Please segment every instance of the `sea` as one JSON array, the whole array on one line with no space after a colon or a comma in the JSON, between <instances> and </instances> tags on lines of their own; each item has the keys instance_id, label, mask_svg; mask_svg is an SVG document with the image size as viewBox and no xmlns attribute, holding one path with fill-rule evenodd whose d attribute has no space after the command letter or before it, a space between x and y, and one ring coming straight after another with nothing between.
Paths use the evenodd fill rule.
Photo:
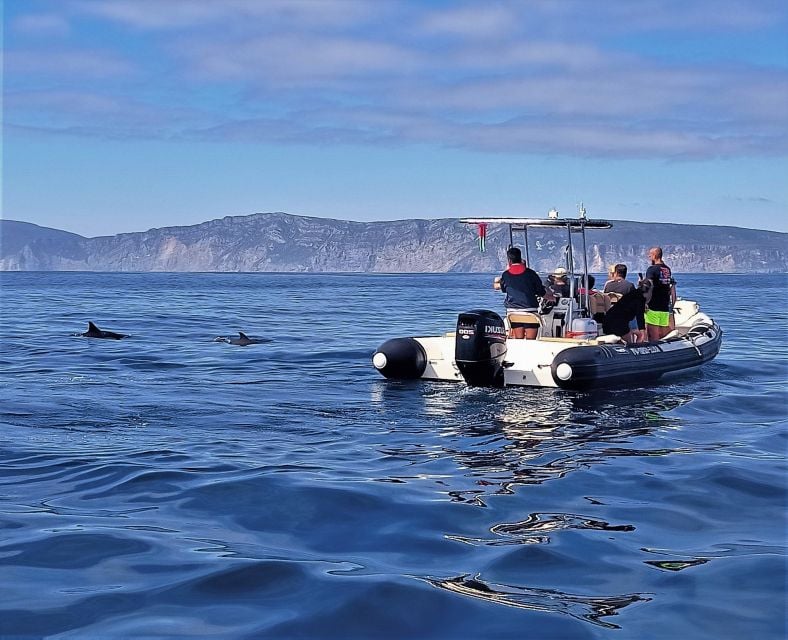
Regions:
<instances>
[{"instance_id":1,"label":"sea","mask_svg":"<svg viewBox=\"0 0 788 640\"><path fill-rule=\"evenodd\" d=\"M725 331L720 355L700 370L661 384L583 393L534 388L478 389L455 383L384 380L370 364L375 348L390 337L432 335L454 329L458 312L477 308L502 309L501 295L490 288L493 274L3 273L0 281L0 638L252 638L701 639L786 637L786 453L788 449L788 279L783 275L676 274L679 297L697 300ZM118 341L80 337L89 322L130 336ZM240 332L271 341L244 347L213 341Z\"/></svg>"}]
</instances>

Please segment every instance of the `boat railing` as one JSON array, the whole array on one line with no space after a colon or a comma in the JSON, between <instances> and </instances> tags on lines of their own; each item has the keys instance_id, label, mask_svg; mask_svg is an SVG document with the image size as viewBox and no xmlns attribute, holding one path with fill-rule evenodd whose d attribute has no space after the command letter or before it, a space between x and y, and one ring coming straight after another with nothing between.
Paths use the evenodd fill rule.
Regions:
<instances>
[{"instance_id":1,"label":"boat railing","mask_svg":"<svg viewBox=\"0 0 788 640\"><path fill-rule=\"evenodd\" d=\"M533 227L542 228L567 229L567 242L565 250L565 261L570 290L569 307L566 314L568 325L571 329L572 320L576 317L582 317L583 311L591 315L588 280L588 265L586 235L586 229L609 229L613 227L609 221L586 218L586 210L581 203L578 218L559 218L556 210L551 210L548 218L493 217L475 218L461 218L460 222L467 225L476 225L481 229L493 224L503 224L508 226L509 236L509 247L514 247L514 232L523 232L526 264L530 264L530 256L528 236L528 229ZM575 270L575 254L572 237L573 233L582 235L582 273ZM583 292L582 296L578 295L578 278L579 276ZM575 299L581 304L576 306Z\"/></svg>"}]
</instances>

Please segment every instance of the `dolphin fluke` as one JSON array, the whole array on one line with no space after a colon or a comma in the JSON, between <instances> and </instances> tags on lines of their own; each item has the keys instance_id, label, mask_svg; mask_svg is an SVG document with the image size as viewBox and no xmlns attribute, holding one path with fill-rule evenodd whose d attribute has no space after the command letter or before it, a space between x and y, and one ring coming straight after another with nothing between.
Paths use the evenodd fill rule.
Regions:
<instances>
[{"instance_id":1,"label":"dolphin fluke","mask_svg":"<svg viewBox=\"0 0 788 640\"><path fill-rule=\"evenodd\" d=\"M86 337L104 339L110 339L119 340L129 336L115 332L102 330L95 325L92 321L88 321L88 331L79 335Z\"/></svg>"}]
</instances>

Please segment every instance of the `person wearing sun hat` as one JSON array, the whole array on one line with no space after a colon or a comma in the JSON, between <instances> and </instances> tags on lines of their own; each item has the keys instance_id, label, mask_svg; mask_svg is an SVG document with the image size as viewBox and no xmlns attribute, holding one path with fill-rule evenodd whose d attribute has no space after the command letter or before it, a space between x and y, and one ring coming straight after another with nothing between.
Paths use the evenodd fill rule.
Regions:
<instances>
[{"instance_id":1,"label":"person wearing sun hat","mask_svg":"<svg viewBox=\"0 0 788 640\"><path fill-rule=\"evenodd\" d=\"M562 267L558 267L547 277L547 290L555 297L570 297L570 286L567 277L568 273L566 269Z\"/></svg>"}]
</instances>

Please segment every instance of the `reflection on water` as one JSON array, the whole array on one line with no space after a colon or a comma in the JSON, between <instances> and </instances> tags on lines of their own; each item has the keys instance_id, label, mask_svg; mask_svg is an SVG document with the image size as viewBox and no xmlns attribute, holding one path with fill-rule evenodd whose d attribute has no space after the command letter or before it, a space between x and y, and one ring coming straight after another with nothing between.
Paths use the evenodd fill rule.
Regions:
<instances>
[{"instance_id":1,"label":"reflection on water","mask_svg":"<svg viewBox=\"0 0 788 640\"><path fill-rule=\"evenodd\" d=\"M452 535L446 537L462 542L473 544L482 544L493 546L515 544L534 544L547 543L551 540L547 534L568 529L578 529L608 531L625 532L634 531L635 527L631 525L614 525L604 521L581 515L564 513L531 513L528 518L522 521L510 523L499 523L492 526L490 530L497 538L473 538L465 536Z\"/></svg>"},{"instance_id":2,"label":"reflection on water","mask_svg":"<svg viewBox=\"0 0 788 640\"><path fill-rule=\"evenodd\" d=\"M555 590L523 587L485 582L477 575L472 578L461 576L441 580L426 578L433 586L463 595L513 607L538 611L560 613L608 628L619 629L618 625L602 620L602 618L618 615L618 611L637 602L648 602L651 598L641 594L629 594L603 597L576 595Z\"/></svg>"},{"instance_id":3,"label":"reflection on water","mask_svg":"<svg viewBox=\"0 0 788 640\"><path fill-rule=\"evenodd\" d=\"M386 337L444 330L457 308L474 308L483 289L497 305L486 276L270 276L258 274L0 274L3 304L17 313L0 314L0 426L0 573L7 588L0 599L0 637L151 637L165 635L233 637L409 638L522 637L529 629L554 638L624 637L658 637L712 640L726 636L784 639L785 477L785 369L788 353L778 334L753 335L744 307L729 311L730 299L782 299L782 284L769 278L682 277L682 291L717 306L708 310L727 328L723 352L698 375L654 388L577 393L545 389L471 390L460 384L386 381L370 365L371 352ZM68 335L100 309L103 322L155 340L89 341ZM236 324L274 340L258 349L236 349L210 341ZM777 327L788 318L780 308L769 317ZM312 314L303 304L320 300L320 314ZM375 303L386 292L385 319ZM428 299L432 312L415 315Z\"/></svg>"},{"instance_id":4,"label":"reflection on water","mask_svg":"<svg viewBox=\"0 0 788 640\"><path fill-rule=\"evenodd\" d=\"M414 383L384 383L374 400L396 406L406 398L411 402L411 410L437 429L441 438L415 447L410 439L396 446L383 445L382 452L420 464L447 457L454 461L461 474L445 480L448 500L476 507L488 507L493 496L514 495L519 487L544 484L623 458L659 458L691 453L698 448L674 442L668 447L652 435L681 429L681 420L671 413L692 400L692 394L669 387L588 393L571 393L550 389L470 389L451 383L423 383L420 392ZM517 608L557 612L607 628L619 628L607 619L632 604L651 600L641 593L606 596L583 596L558 590L496 583L467 575L428 579L430 584L453 593ZM476 547L505 548L520 545L549 545L567 530L633 535L637 526L628 522L613 522L590 515L556 510L531 512L522 519L493 522L477 533L446 533L446 540ZM706 560L674 558L647 562L651 566L673 571L701 564ZM399 425L392 425L392 435L400 434ZM604 504L589 497L590 505Z\"/></svg>"},{"instance_id":5,"label":"reflection on water","mask_svg":"<svg viewBox=\"0 0 788 640\"><path fill-rule=\"evenodd\" d=\"M679 571L686 568L701 565L706 563L710 560L707 558L696 558L691 560L677 561L679 560L669 561L645 561L645 564L651 565L661 569L672 571Z\"/></svg>"},{"instance_id":6,"label":"reflection on water","mask_svg":"<svg viewBox=\"0 0 788 640\"><path fill-rule=\"evenodd\" d=\"M689 394L672 391L643 389L589 393L575 393L556 390L511 388L502 390L474 389L453 383L383 382L376 390L374 400L393 403L401 402L404 396L423 405L424 415L437 420L441 441L440 446L383 446L382 451L389 455L407 458L416 463L425 459L449 455L466 471L465 477L475 479L475 486L446 491L451 500L486 507L484 495L512 493L517 485L539 484L564 477L569 473L616 457L633 456L664 456L691 451L685 447L659 448L645 441L635 446L622 446L648 435L655 429L679 427L681 422L664 414L692 400ZM393 425L392 432L399 431L399 425ZM417 384L425 387L419 394Z\"/></svg>"}]
</instances>

